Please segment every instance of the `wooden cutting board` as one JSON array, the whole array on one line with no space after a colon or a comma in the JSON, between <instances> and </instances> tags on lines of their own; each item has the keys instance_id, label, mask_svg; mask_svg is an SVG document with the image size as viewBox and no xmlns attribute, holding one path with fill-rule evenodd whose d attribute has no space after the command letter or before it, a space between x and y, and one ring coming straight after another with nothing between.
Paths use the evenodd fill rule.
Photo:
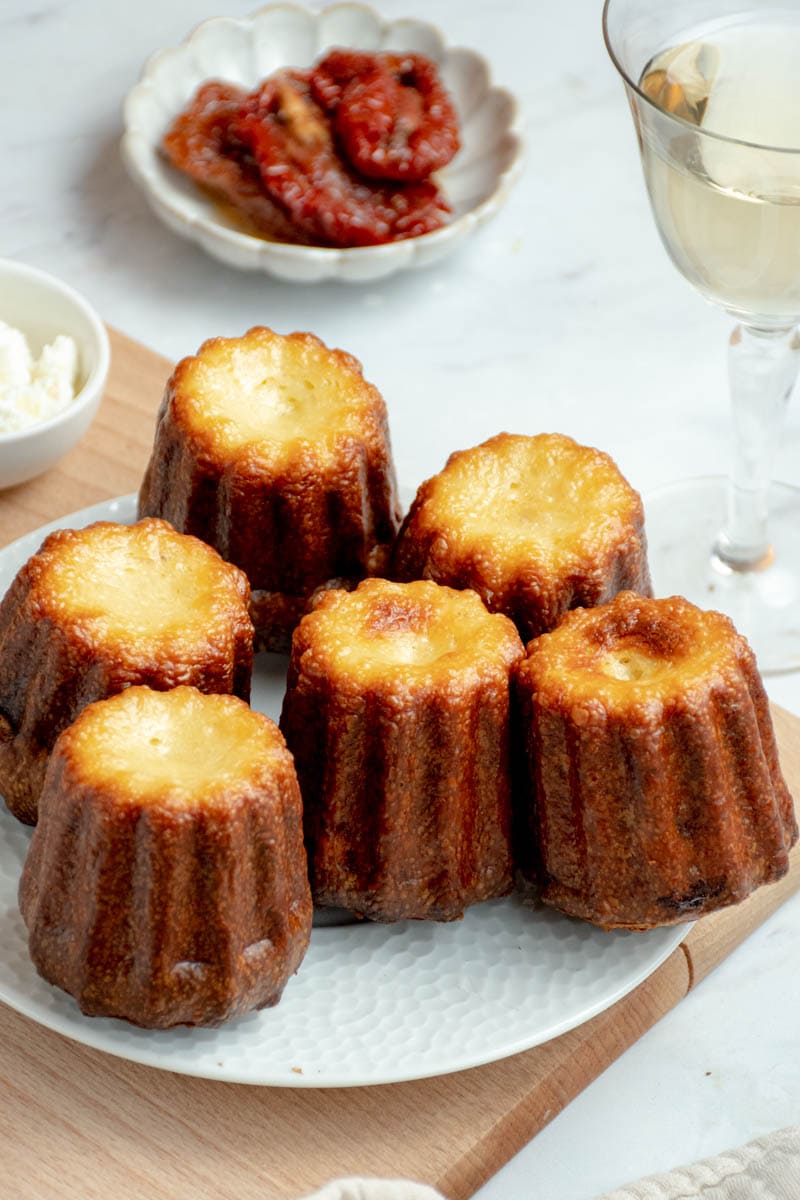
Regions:
<instances>
[{"instance_id":1,"label":"wooden cutting board","mask_svg":"<svg viewBox=\"0 0 800 1200\"><path fill-rule=\"evenodd\" d=\"M291 1090L252 1088L189 1078L141 1067L75 1044L0 1006L0 1145L2 1149L2 1195L27 1200L58 1195L61 1200L101 1200L122 1195L140 1200L267 1200L301 1196L336 1175L360 1173L414 1178L435 1185L452 1200L466 1199L608 1065L694 987L800 885L800 849L786 878L734 909L703 919L659 970L629 996L587 1024L550 1043L498 1063L437 1079L367 1089ZM156 410L170 363L128 339L112 332L112 374L99 416L79 447L45 477L0 494L0 545L72 510L136 489L149 452ZM800 796L800 720L776 709L775 719L784 769L794 794Z\"/></svg>"}]
</instances>

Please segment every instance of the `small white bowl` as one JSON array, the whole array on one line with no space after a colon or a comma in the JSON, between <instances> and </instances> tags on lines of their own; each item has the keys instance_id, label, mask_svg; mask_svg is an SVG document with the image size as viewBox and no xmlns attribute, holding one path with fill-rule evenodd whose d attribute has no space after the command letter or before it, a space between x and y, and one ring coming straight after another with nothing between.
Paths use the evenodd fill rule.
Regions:
<instances>
[{"instance_id":1,"label":"small white bowl","mask_svg":"<svg viewBox=\"0 0 800 1200\"><path fill-rule=\"evenodd\" d=\"M365 5L345 3L314 12L292 4L273 4L245 18L214 18L201 23L181 46L157 53L146 63L141 79L125 99L122 155L132 178L141 185L154 212L175 232L198 243L212 256L234 267L261 271L294 282L316 282L329 279L357 282L372 281L409 267L426 266L443 257L500 207L519 169L522 148L516 103L509 92L492 86L487 61L474 51L447 46L441 33L432 25L416 20L384 21L377 12ZM436 61L459 113L462 147L450 165L436 175L454 212L448 225L429 234L379 246L338 249L273 242L245 234L225 218L198 186L171 167L158 151L165 130L204 80L218 78L251 88L281 67L309 67L333 45L368 50L421 52Z\"/></svg>"},{"instance_id":2,"label":"small white bowl","mask_svg":"<svg viewBox=\"0 0 800 1200\"><path fill-rule=\"evenodd\" d=\"M0 259L0 319L24 332L34 355L38 355L44 345L59 334L69 335L75 340L78 350L78 381L74 401L56 416L19 432L0 433L0 488L7 488L24 482L46 471L79 441L89 426L98 408L109 369L110 351L107 333L99 318L88 302L69 286L45 272L13 260Z\"/></svg>"}]
</instances>

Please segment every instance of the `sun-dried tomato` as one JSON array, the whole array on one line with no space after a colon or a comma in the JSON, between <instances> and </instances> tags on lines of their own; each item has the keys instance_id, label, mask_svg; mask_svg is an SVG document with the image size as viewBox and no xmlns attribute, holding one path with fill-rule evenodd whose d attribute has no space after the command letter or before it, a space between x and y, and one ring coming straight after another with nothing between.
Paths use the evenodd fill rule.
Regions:
<instances>
[{"instance_id":1,"label":"sun-dried tomato","mask_svg":"<svg viewBox=\"0 0 800 1200\"><path fill-rule=\"evenodd\" d=\"M374 245L416 236L440 228L450 210L435 185L429 181L404 185L383 186L359 177L342 162L337 154L329 119L310 96L307 72L281 72L265 81L242 106L240 118L232 125L232 133L250 150L259 169L263 187L306 238L318 244L343 247Z\"/></svg>"},{"instance_id":2,"label":"sun-dried tomato","mask_svg":"<svg viewBox=\"0 0 800 1200\"><path fill-rule=\"evenodd\" d=\"M414 54L369 53L334 49L311 73L311 92L316 101L332 116L335 130L343 152L352 166L363 175L378 179L404 181L422 180L451 161L459 147L458 119L452 102L439 77L436 64L425 56Z\"/></svg>"},{"instance_id":3,"label":"sun-dried tomato","mask_svg":"<svg viewBox=\"0 0 800 1200\"><path fill-rule=\"evenodd\" d=\"M201 86L189 104L172 123L162 141L163 150L174 166L211 191L214 196L230 204L252 222L259 232L277 240L293 242L305 240L294 227L284 212L263 189L257 165L245 147L233 134L232 127L249 95L244 89L219 81L209 81Z\"/></svg>"}]
</instances>

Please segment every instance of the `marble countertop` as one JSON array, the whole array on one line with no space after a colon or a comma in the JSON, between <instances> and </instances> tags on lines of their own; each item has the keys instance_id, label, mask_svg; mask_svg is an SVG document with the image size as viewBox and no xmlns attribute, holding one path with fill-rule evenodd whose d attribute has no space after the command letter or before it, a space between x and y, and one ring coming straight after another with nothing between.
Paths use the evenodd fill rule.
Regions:
<instances>
[{"instance_id":1,"label":"marble countertop","mask_svg":"<svg viewBox=\"0 0 800 1200\"><path fill-rule=\"evenodd\" d=\"M659 242L645 196L631 122L619 81L606 57L600 30L600 0L571 0L569 6L530 0L378 1L387 18L412 14L441 24L453 42L479 47L492 63L496 80L516 92L525 113L529 149L524 174L503 212L454 257L438 267L368 286L291 286L220 266L160 226L124 172L118 150L121 99L153 49L174 44L204 15L245 13L250 5L219 0L207 12L193 0L148 0L117 7L93 0L5 0L0 11L0 52L4 118L0 132L2 254L48 269L82 290L110 323L175 359L194 350L204 338L264 323L283 331L308 329L356 354L387 399L399 477L411 487L439 468L450 450L477 443L502 428L529 433L555 428L608 451L642 491L673 479L725 471L728 453L725 342L730 321L699 299L671 266ZM703 984L590 1087L479 1193L481 1200L585 1200L637 1176L709 1154L797 1120L800 1078L797 1042L800 978L795 966L800 927L800 896L782 909ZM800 482L800 408L793 405L775 475ZM800 714L800 675L775 678L768 687L773 698Z\"/></svg>"}]
</instances>

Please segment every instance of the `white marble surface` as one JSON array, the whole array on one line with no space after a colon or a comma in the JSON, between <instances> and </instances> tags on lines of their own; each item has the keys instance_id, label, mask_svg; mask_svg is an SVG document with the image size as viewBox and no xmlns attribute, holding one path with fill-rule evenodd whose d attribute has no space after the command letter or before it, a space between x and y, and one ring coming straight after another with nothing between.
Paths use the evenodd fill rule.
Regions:
<instances>
[{"instance_id":1,"label":"white marble surface","mask_svg":"<svg viewBox=\"0 0 800 1200\"><path fill-rule=\"evenodd\" d=\"M523 432L558 429L609 450L635 485L643 489L683 476L724 471L728 450L724 343L729 322L690 292L661 250L645 198L630 119L617 78L606 59L600 32L600 0L571 0L568 5L537 0L383 1L377 6L390 18L412 13L446 26L452 41L480 48L492 62L496 79L516 92L526 113L530 149L524 175L505 211L462 252L440 267L364 289L333 285L308 290L225 269L160 227L124 174L118 152L120 102L150 51L173 43L205 15L248 12L248 4L219 0L207 11L193 0L142 0L124 7L97 0L3 0L0 10L0 163L0 253L47 268L81 289L114 325L174 358L192 351L207 335L238 333L257 321L285 330L309 329L357 354L388 400L399 475L410 486L439 467L450 449L475 443L502 428ZM800 1117L800 1057L798 1049L800 898L785 907L703 985L611 1068L480 1192L481 1200L585 1200L627 1179L736 1144ZM778 476L800 483L800 410L795 403L779 455ZM773 681L772 696L800 713L800 677Z\"/></svg>"}]
</instances>

